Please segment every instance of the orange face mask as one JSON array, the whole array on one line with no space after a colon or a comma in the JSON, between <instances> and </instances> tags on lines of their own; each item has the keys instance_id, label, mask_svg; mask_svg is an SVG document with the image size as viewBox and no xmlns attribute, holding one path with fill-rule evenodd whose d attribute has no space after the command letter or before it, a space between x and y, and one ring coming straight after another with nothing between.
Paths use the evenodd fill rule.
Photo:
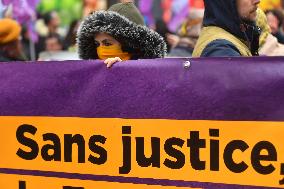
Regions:
<instances>
[{"instance_id":1,"label":"orange face mask","mask_svg":"<svg viewBox=\"0 0 284 189\"><path fill-rule=\"evenodd\" d=\"M118 57L122 60L128 60L132 57L131 56L129 53L125 52L122 51L121 46L117 45L112 45L110 46L101 46L97 47L97 51L98 57L99 59L104 60L108 58L111 58Z\"/></svg>"}]
</instances>

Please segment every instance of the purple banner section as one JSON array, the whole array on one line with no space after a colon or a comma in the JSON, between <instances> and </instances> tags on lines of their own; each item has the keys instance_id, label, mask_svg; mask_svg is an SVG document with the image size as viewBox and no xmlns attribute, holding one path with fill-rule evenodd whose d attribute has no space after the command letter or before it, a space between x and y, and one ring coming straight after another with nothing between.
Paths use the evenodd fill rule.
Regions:
<instances>
[{"instance_id":1,"label":"purple banner section","mask_svg":"<svg viewBox=\"0 0 284 189\"><path fill-rule=\"evenodd\" d=\"M252 186L221 184L194 182L179 180L156 179L148 178L128 177L116 176L100 175L82 174L74 173L56 172L46 171L30 170L14 169L10 169L0 168L0 173L9 174L23 175L34 176L51 177L56 178L79 179L80 180L99 181L116 182L123 183L144 184L151 185L170 186L174 186L178 188L181 187L190 187L199 188L201 187L205 189L229 189L227 188L234 189L277 189L274 187L268 187Z\"/></svg>"},{"instance_id":2,"label":"purple banner section","mask_svg":"<svg viewBox=\"0 0 284 189\"><path fill-rule=\"evenodd\" d=\"M164 59L129 61L115 64L110 70L100 61L81 61L21 63L0 63L0 116L59 116L109 118L181 119L186 120L240 120L263 121L284 121L284 58L277 57L273 58L259 57L257 58L224 58L202 59ZM192 63L189 68L185 68L183 63L188 60Z\"/></svg>"}]
</instances>

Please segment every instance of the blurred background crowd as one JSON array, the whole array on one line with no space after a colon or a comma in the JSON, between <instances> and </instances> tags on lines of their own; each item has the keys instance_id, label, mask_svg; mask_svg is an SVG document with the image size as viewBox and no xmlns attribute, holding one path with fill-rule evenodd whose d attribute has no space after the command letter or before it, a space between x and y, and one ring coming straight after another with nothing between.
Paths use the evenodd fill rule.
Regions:
<instances>
[{"instance_id":1,"label":"blurred background crowd","mask_svg":"<svg viewBox=\"0 0 284 189\"><path fill-rule=\"evenodd\" d=\"M124 0L0 0L0 55L5 50L14 53L20 54L17 60L57 60L78 59L76 43L76 33L81 20L93 11L108 9L110 6ZM165 39L168 49L168 57L190 57L198 37L201 30L204 9L203 0L136 0L134 1L144 17L147 26L155 30ZM260 7L265 13L269 27L269 32L277 39L279 43L284 44L284 0L261 0ZM4 43L7 39L7 33L18 30L17 25L7 25L4 18L11 18L21 25L20 44L8 46Z\"/></svg>"}]
</instances>

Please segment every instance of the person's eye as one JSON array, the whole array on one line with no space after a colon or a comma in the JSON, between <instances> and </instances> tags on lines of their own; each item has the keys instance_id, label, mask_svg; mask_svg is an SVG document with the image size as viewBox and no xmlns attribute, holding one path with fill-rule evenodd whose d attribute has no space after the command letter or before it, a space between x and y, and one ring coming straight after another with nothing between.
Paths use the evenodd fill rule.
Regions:
<instances>
[{"instance_id":1,"label":"person's eye","mask_svg":"<svg viewBox=\"0 0 284 189\"><path fill-rule=\"evenodd\" d=\"M112 44L108 42L107 43L106 41L105 46L111 46Z\"/></svg>"},{"instance_id":2,"label":"person's eye","mask_svg":"<svg viewBox=\"0 0 284 189\"><path fill-rule=\"evenodd\" d=\"M96 41L95 42L95 46L98 47L100 46L100 43Z\"/></svg>"}]
</instances>

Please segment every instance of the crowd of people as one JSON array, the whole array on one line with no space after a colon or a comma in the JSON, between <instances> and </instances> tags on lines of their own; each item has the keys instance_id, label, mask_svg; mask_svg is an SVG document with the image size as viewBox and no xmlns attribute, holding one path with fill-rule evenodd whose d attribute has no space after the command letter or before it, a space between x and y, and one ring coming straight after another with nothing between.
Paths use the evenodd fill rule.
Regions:
<instances>
[{"instance_id":1,"label":"crowd of people","mask_svg":"<svg viewBox=\"0 0 284 189\"><path fill-rule=\"evenodd\" d=\"M181 23L177 30L173 31L168 28L168 25L164 19L156 19L154 26L146 25L144 16L132 0L122 0L119 2L113 2L113 6L101 6L100 10L92 11L88 9L84 10L81 19L75 20L67 27L62 27L58 13L53 11L38 15L35 26L38 37L36 41L31 41L31 35L25 25L21 25L11 17L3 15L0 21L0 62L34 60L53 60L52 55L56 53L69 52L60 59L72 59L71 54L76 55L81 59L103 59L107 67L111 67L114 63L126 60L135 59L148 59L168 57L184 57L243 56L284 56L284 1L282 1L282 6L262 10L259 6L260 0L204 0L204 8L190 8L187 16Z\"/></svg>"}]
</instances>

